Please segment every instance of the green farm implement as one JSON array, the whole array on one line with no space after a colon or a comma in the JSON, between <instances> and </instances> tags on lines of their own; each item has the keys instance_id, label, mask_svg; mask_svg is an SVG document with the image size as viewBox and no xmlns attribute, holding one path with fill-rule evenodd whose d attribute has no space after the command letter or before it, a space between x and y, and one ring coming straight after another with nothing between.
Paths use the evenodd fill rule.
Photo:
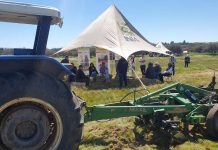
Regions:
<instances>
[{"instance_id":1,"label":"green farm implement","mask_svg":"<svg viewBox=\"0 0 218 150\"><path fill-rule=\"evenodd\" d=\"M117 118L122 117L137 116L146 124L152 123L150 121L152 120L154 126L161 127L173 128L177 125L178 126L182 122L184 127L184 131L188 132L188 126L191 125L197 126L206 124L207 129L210 136L214 138L218 138L218 105L215 104L218 102L218 95L215 91L211 91L204 89L185 84L177 83L164 88L135 99L131 101L115 103L103 105L97 105L87 108L87 112L84 114L85 122L97 120ZM133 94L135 95L137 91L134 91Z\"/></svg>"}]
</instances>

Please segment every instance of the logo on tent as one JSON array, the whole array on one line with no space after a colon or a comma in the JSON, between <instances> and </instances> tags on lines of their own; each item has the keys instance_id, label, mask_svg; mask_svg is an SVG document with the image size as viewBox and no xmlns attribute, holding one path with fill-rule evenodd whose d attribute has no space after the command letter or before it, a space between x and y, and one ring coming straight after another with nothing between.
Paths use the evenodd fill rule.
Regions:
<instances>
[{"instance_id":1,"label":"logo on tent","mask_svg":"<svg viewBox=\"0 0 218 150\"><path fill-rule=\"evenodd\" d=\"M120 26L120 30L121 30L126 41L139 41L135 36L134 32L132 32L130 28L124 23L122 24L118 24L119 28Z\"/></svg>"}]
</instances>

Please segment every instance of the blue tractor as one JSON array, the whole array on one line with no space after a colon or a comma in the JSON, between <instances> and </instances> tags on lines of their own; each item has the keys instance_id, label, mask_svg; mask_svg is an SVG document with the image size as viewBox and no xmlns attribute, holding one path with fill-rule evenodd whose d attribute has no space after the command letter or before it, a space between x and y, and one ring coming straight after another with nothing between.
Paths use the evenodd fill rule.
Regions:
<instances>
[{"instance_id":1,"label":"blue tractor","mask_svg":"<svg viewBox=\"0 0 218 150\"><path fill-rule=\"evenodd\" d=\"M6 150L10 149L17 150L52 150L56 149L61 150L68 150L77 149L81 139L83 124L83 118L81 114L81 108L83 104L83 101L72 93L69 84L69 80L72 73L65 67L53 58L45 56L47 41L49 33L50 25L61 25L62 21L60 13L57 9L50 7L26 4L10 2L0 1L0 22L7 22L36 25L37 27L34 44L32 49L14 49L14 55L0 56L0 116L0 150Z\"/></svg>"}]
</instances>

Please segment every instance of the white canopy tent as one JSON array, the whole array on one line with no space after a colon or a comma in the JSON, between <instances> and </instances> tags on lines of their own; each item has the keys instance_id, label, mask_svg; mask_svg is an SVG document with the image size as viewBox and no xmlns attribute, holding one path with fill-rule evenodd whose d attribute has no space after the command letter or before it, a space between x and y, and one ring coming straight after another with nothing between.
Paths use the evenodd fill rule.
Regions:
<instances>
[{"instance_id":1,"label":"white canopy tent","mask_svg":"<svg viewBox=\"0 0 218 150\"><path fill-rule=\"evenodd\" d=\"M162 51L160 52L163 54L168 55L172 52L170 50L165 47L162 43L163 42L159 42L156 46L157 49L158 47L158 52Z\"/></svg>"},{"instance_id":2,"label":"white canopy tent","mask_svg":"<svg viewBox=\"0 0 218 150\"><path fill-rule=\"evenodd\" d=\"M117 54L125 58L126 59L132 54L138 51L142 51L162 53L159 49L149 43L133 26L123 15L116 7L115 5L110 6L110 7L85 29L85 31L80 34L76 39L71 42L66 46L56 53L62 52L66 52L75 49L85 47L96 47L108 50Z\"/></svg>"}]
</instances>

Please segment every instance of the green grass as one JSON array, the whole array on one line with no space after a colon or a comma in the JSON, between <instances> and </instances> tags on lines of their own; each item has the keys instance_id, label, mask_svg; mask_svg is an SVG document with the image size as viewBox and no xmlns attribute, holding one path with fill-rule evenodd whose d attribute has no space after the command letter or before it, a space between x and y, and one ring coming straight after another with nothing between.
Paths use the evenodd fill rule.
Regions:
<instances>
[{"instance_id":1,"label":"green grass","mask_svg":"<svg viewBox=\"0 0 218 150\"><path fill-rule=\"evenodd\" d=\"M161 141L161 138L158 137L153 139L149 138L141 141L137 140L136 134L134 134L134 117L124 118L114 119L110 121L102 122L90 122L85 124L84 131L84 135L83 140L81 144L80 149L133 149L139 149L154 150L158 149L185 150L218 150L218 143L209 140L202 137L193 142L187 140L182 144L165 146ZM199 85L207 85L210 81L214 71L208 68L218 69L218 55L211 55L191 54L191 63L189 68L184 68L184 57L177 57L176 74L173 78L173 82L162 84L149 85L147 88L150 92L156 90L173 83L178 82L186 83L198 86ZM113 88L101 89L95 89L83 87L73 87L74 92L81 97L86 101L88 106L91 106L96 104L116 102L120 100L125 94L134 89L130 86L121 90L113 86ZM165 70L168 62L168 58L147 57L146 62L158 62L161 64L162 70ZM138 60L136 66L136 73L141 77ZM112 74L115 75L115 69L113 61L111 65ZM71 61L76 62L77 58L71 58ZM131 96L126 99L133 99L133 96ZM92 58L92 62L95 62L94 58ZM107 84L106 82L101 84Z\"/></svg>"}]
</instances>

